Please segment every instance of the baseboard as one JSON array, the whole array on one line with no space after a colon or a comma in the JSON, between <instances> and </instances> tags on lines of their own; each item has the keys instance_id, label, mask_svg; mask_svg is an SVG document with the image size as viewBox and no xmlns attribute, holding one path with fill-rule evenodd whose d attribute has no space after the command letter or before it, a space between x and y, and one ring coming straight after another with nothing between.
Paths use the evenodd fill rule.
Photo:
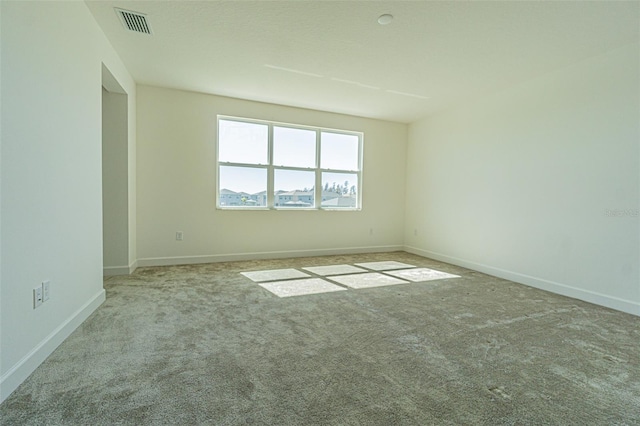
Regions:
<instances>
[{"instance_id":1,"label":"baseboard","mask_svg":"<svg viewBox=\"0 0 640 426\"><path fill-rule=\"evenodd\" d=\"M199 256L186 256L137 259L137 267L180 265L191 264L226 262L230 261L253 260L304 257L367 253L387 252L400 251L404 250L404 246L399 245L383 246L361 247L308 250L284 251L256 252Z\"/></svg>"},{"instance_id":2,"label":"baseboard","mask_svg":"<svg viewBox=\"0 0 640 426\"><path fill-rule=\"evenodd\" d=\"M104 267L103 270L103 276L108 276L129 275L130 273L130 267L128 266L116 266L114 267Z\"/></svg>"},{"instance_id":3,"label":"baseboard","mask_svg":"<svg viewBox=\"0 0 640 426\"><path fill-rule=\"evenodd\" d=\"M640 303L611 296L574 287L564 284L543 279L474 262L446 255L409 246L405 246L404 251L424 257L430 258L460 266L501 278L558 294L628 313L633 315L640 316Z\"/></svg>"},{"instance_id":4,"label":"baseboard","mask_svg":"<svg viewBox=\"0 0 640 426\"><path fill-rule=\"evenodd\" d=\"M0 378L0 403L8 397L56 348L105 301L106 295L103 289L92 298L58 327L11 368Z\"/></svg>"},{"instance_id":5,"label":"baseboard","mask_svg":"<svg viewBox=\"0 0 640 426\"><path fill-rule=\"evenodd\" d=\"M130 264L128 268L129 270L129 274L132 274L137 269L138 265L138 261L136 260Z\"/></svg>"},{"instance_id":6,"label":"baseboard","mask_svg":"<svg viewBox=\"0 0 640 426\"><path fill-rule=\"evenodd\" d=\"M103 276L109 276L128 275L132 274L138 266L137 260L127 266L103 267Z\"/></svg>"}]
</instances>

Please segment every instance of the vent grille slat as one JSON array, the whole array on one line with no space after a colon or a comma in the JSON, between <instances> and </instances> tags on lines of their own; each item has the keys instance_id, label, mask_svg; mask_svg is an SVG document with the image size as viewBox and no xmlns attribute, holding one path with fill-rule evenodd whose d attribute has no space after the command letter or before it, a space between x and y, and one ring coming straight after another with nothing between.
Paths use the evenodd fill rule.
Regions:
<instances>
[{"instance_id":1,"label":"vent grille slat","mask_svg":"<svg viewBox=\"0 0 640 426\"><path fill-rule=\"evenodd\" d=\"M127 30L140 33L147 34L151 35L151 29L145 15L141 13L115 8L116 12L120 18L123 25Z\"/></svg>"}]
</instances>

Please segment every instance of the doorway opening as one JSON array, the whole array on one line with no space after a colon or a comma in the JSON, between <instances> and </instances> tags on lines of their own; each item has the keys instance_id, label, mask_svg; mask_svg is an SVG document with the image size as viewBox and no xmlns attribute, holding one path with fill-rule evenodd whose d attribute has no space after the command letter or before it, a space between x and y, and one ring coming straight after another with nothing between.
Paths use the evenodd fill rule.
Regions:
<instances>
[{"instance_id":1,"label":"doorway opening","mask_svg":"<svg viewBox=\"0 0 640 426\"><path fill-rule=\"evenodd\" d=\"M103 223L103 276L130 274L129 247L129 174L128 133L128 95L109 70L103 64L102 69L102 189Z\"/></svg>"}]
</instances>

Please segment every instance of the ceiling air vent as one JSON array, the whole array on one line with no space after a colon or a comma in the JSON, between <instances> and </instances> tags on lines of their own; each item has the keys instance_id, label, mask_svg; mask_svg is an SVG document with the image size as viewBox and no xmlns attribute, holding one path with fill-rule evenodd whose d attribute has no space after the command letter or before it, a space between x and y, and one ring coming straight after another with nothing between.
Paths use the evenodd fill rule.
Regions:
<instances>
[{"instance_id":1,"label":"ceiling air vent","mask_svg":"<svg viewBox=\"0 0 640 426\"><path fill-rule=\"evenodd\" d=\"M151 29L145 14L140 13L117 8L115 8L116 12L125 28L128 30L140 33L151 34Z\"/></svg>"}]
</instances>

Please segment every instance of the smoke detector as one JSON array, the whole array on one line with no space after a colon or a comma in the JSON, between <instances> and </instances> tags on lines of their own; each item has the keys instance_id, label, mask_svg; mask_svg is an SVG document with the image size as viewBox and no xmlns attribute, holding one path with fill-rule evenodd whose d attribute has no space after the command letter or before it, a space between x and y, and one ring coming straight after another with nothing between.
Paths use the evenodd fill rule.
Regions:
<instances>
[{"instance_id":1,"label":"smoke detector","mask_svg":"<svg viewBox=\"0 0 640 426\"><path fill-rule=\"evenodd\" d=\"M114 8L122 23L125 28L130 31L151 35L151 29L146 17L146 15L138 12L130 11L118 8Z\"/></svg>"}]
</instances>

